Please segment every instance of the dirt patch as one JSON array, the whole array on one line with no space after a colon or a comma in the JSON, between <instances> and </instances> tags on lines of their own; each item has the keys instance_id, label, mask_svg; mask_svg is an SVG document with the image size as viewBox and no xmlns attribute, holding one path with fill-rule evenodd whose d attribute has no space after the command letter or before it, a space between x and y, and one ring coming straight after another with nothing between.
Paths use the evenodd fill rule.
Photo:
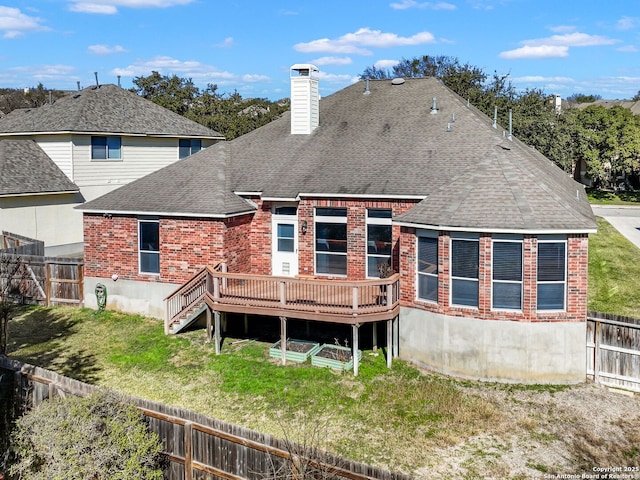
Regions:
<instances>
[{"instance_id":1,"label":"dirt patch","mask_svg":"<svg viewBox=\"0 0 640 480\"><path fill-rule=\"evenodd\" d=\"M619 469L616 474L626 475L615 478L640 479L640 396L621 393L591 384L562 389L539 387L535 389L497 385L493 388L465 387L469 392L483 397L496 406L502 413L494 425L484 433L466 439L455 445L436 448L430 453L429 465L416 471L418 478L568 478L572 475L580 475L576 478L614 478L605 474L607 469ZM593 477L582 477L583 474L598 475Z\"/></svg>"}]
</instances>

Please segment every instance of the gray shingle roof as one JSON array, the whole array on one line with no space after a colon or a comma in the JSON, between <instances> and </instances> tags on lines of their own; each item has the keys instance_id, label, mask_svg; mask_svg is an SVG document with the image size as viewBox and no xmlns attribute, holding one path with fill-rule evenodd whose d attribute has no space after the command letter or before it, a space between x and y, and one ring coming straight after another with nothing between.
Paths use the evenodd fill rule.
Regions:
<instances>
[{"instance_id":1,"label":"gray shingle roof","mask_svg":"<svg viewBox=\"0 0 640 480\"><path fill-rule=\"evenodd\" d=\"M235 192L261 192L264 198L294 198L302 194L426 197L422 202L397 220L411 224L512 231L551 230L574 231L595 230L596 224L582 187L539 153L516 140L510 141L505 138L501 129L494 129L488 118L433 78L409 79L402 85L392 85L390 80L370 81L370 94L364 96L364 82L356 83L320 101L320 125L311 135L290 135L290 113L274 122L224 144L217 144L186 160L200 163L200 169L193 164L194 178L174 187L186 196L185 205L200 204L204 190L196 185L215 157L217 167L227 166L225 180ZM114 206L131 211L137 210L139 200L131 189L129 198L120 198L117 203L101 202L100 208L109 209ZM168 168L156 173L157 188L144 183L152 191L172 191ZM172 204L156 195L156 209ZM432 98L436 98L438 114L430 114Z\"/></svg>"},{"instance_id":2,"label":"gray shingle roof","mask_svg":"<svg viewBox=\"0 0 640 480\"><path fill-rule=\"evenodd\" d=\"M38 194L49 193L78 192L79 188L72 182L33 140L27 139L0 139L0 196L8 196L22 194Z\"/></svg>"},{"instance_id":3,"label":"gray shingle roof","mask_svg":"<svg viewBox=\"0 0 640 480\"><path fill-rule=\"evenodd\" d=\"M88 87L74 94L63 97L52 104L47 104L38 108L16 110L0 119L0 135L10 133L53 132L106 133L217 138L223 138L221 134L166 109L133 93L114 85L102 85L98 87Z\"/></svg>"},{"instance_id":4,"label":"gray shingle roof","mask_svg":"<svg viewBox=\"0 0 640 480\"><path fill-rule=\"evenodd\" d=\"M77 208L86 211L183 215L188 216L222 216L251 211L256 208L240 197L234 194L227 177L225 165L228 154L228 143L222 142L208 148L106 194Z\"/></svg>"}]
</instances>

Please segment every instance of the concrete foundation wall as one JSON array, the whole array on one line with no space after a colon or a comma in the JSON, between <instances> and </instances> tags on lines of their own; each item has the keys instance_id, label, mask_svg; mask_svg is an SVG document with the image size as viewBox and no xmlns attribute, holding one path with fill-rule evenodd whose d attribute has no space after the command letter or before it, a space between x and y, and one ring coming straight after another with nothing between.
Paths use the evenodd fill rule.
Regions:
<instances>
[{"instance_id":1,"label":"concrete foundation wall","mask_svg":"<svg viewBox=\"0 0 640 480\"><path fill-rule=\"evenodd\" d=\"M586 377L586 322L518 322L447 316L416 309L402 307L399 324L399 345L401 358L442 373L468 378L492 381L526 383L548 383L559 384L584 382Z\"/></svg>"},{"instance_id":2,"label":"concrete foundation wall","mask_svg":"<svg viewBox=\"0 0 640 480\"><path fill-rule=\"evenodd\" d=\"M99 282L107 288L107 309L118 310L123 312L143 315L161 319L165 319L165 306L164 299L181 285L175 284L132 281L119 279L115 281L110 278L84 277L85 307L97 309L97 299L95 293L95 287Z\"/></svg>"}]
</instances>

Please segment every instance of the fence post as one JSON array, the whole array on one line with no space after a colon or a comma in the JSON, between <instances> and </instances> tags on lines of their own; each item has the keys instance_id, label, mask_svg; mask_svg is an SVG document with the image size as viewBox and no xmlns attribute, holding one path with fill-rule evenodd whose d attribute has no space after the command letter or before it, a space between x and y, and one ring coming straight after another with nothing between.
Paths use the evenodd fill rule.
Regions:
<instances>
[{"instance_id":1,"label":"fence post","mask_svg":"<svg viewBox=\"0 0 640 480\"><path fill-rule=\"evenodd\" d=\"M594 383L599 384L599 375L601 367L601 353L600 349L601 343L601 334L602 326L600 321L596 318L594 318L595 323L594 330Z\"/></svg>"},{"instance_id":2,"label":"fence post","mask_svg":"<svg viewBox=\"0 0 640 480\"><path fill-rule=\"evenodd\" d=\"M184 456L185 480L192 480L193 476L193 425L191 421L186 421L184 425Z\"/></svg>"}]
</instances>

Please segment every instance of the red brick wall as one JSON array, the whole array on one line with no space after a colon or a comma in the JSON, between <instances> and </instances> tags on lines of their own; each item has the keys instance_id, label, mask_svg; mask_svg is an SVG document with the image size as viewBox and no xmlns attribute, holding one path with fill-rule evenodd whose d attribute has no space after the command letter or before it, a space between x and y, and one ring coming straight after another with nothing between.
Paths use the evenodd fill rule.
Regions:
<instances>
[{"instance_id":1,"label":"red brick wall","mask_svg":"<svg viewBox=\"0 0 640 480\"><path fill-rule=\"evenodd\" d=\"M540 321L584 321L586 317L588 270L588 235L569 236L567 240L567 307L565 312L536 312L537 282L537 236L525 236L523 240L523 307L521 311L491 310L491 237L488 233L480 235L479 244L479 308L465 308L450 305L450 232L441 232L438 241L439 254L438 277L438 303L417 300L416 283L417 285L416 252L417 241L415 229L403 227L400 240L400 266L402 272L406 272L401 281L401 299L403 305L445 315L471 317L490 320L507 320L531 322Z\"/></svg>"},{"instance_id":2,"label":"red brick wall","mask_svg":"<svg viewBox=\"0 0 640 480\"><path fill-rule=\"evenodd\" d=\"M155 282L182 283L190 278L200 269L207 265L213 266L225 259L223 250L226 227L224 221L212 219L170 218L163 217L159 218L160 249L160 275L139 274L138 247L138 218L123 216L104 217L100 215L84 214L84 223L85 275L96 277L108 277L117 272L121 279Z\"/></svg>"}]
</instances>

